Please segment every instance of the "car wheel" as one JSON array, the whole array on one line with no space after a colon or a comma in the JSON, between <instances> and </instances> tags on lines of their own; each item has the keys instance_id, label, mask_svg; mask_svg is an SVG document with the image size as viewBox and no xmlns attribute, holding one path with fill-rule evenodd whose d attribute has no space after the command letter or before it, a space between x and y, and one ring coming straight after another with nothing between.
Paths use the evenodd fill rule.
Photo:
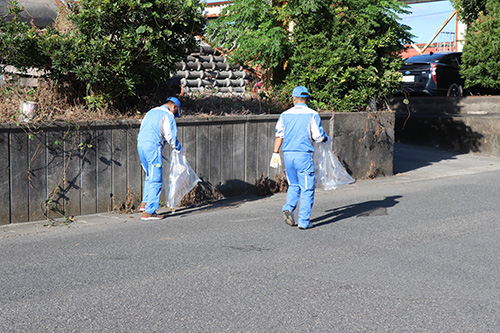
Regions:
<instances>
[{"instance_id":1,"label":"car wheel","mask_svg":"<svg viewBox=\"0 0 500 333\"><path fill-rule=\"evenodd\" d=\"M455 83L454 83L448 88L447 95L447 96L451 96L456 97L463 96L463 91L462 87Z\"/></svg>"}]
</instances>

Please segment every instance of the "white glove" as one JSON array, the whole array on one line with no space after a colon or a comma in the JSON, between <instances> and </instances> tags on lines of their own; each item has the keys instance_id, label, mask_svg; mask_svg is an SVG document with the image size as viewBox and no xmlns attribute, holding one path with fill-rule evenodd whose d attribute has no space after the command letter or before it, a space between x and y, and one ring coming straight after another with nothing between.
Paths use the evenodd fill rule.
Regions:
<instances>
[{"instance_id":1,"label":"white glove","mask_svg":"<svg viewBox=\"0 0 500 333\"><path fill-rule=\"evenodd\" d=\"M273 168L279 168L277 167L281 166L281 158L279 154L280 153L273 153L270 163L270 167Z\"/></svg>"}]
</instances>

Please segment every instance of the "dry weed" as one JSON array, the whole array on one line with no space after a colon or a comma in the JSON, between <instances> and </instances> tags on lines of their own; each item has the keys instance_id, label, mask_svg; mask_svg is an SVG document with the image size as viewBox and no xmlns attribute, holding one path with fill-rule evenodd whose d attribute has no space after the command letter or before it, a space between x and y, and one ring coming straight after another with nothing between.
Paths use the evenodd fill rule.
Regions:
<instances>
[{"instance_id":1,"label":"dry weed","mask_svg":"<svg viewBox=\"0 0 500 333\"><path fill-rule=\"evenodd\" d=\"M89 108L83 103L76 101L72 101L62 92L58 88L53 82L44 80L40 82L38 87L23 87L15 85L7 85L0 86L0 107L2 111L0 114L0 122L5 123L20 122L21 103L25 101L31 101L37 104L35 115L31 122L62 121L72 122L81 121L108 120L123 118L119 113L109 107L97 108Z\"/></svg>"},{"instance_id":2,"label":"dry weed","mask_svg":"<svg viewBox=\"0 0 500 333\"><path fill-rule=\"evenodd\" d=\"M35 115L31 122L67 121L65 122L127 119L140 119L150 109L164 103L166 97L177 94L170 86L159 86L151 90L148 94L125 98L117 102L105 104L99 107L89 107L83 99L72 98L70 94L52 81L40 79L37 87L28 87L20 86L14 83L7 83L0 86L0 123L20 123L21 104L24 101L31 101L37 104ZM262 114L274 114L281 113L285 108L277 99L262 99L259 95L251 94L238 95L205 93L206 94L193 94L179 97L182 103L182 117L203 117Z\"/></svg>"},{"instance_id":3,"label":"dry weed","mask_svg":"<svg viewBox=\"0 0 500 333\"><path fill-rule=\"evenodd\" d=\"M118 202L116 201L114 195L112 199L113 211L119 213L133 213L137 211L139 207L141 200L140 195L129 187L127 190L127 194L124 202Z\"/></svg>"},{"instance_id":4,"label":"dry weed","mask_svg":"<svg viewBox=\"0 0 500 333\"><path fill-rule=\"evenodd\" d=\"M256 186L256 191L258 196L267 196L275 193L286 192L288 188L288 184L285 172L282 174L276 174L274 179L270 179L264 176L264 173L262 173L261 178L257 181Z\"/></svg>"},{"instance_id":5,"label":"dry weed","mask_svg":"<svg viewBox=\"0 0 500 333\"><path fill-rule=\"evenodd\" d=\"M187 207L192 206L198 206L203 204L207 204L224 198L224 196L209 182L201 180L203 181L198 182L196 186L188 193L184 196L179 205Z\"/></svg>"},{"instance_id":6,"label":"dry weed","mask_svg":"<svg viewBox=\"0 0 500 333\"><path fill-rule=\"evenodd\" d=\"M240 95L222 94L193 94L186 98L183 98L182 110L183 116L194 117L228 116L237 115L272 114L277 114L282 112L285 108L276 100L263 100L259 95L251 94Z\"/></svg>"},{"instance_id":7,"label":"dry weed","mask_svg":"<svg viewBox=\"0 0 500 333\"><path fill-rule=\"evenodd\" d=\"M379 168L377 167L375 162L372 161L366 175L366 179L374 179L378 177L382 177L385 176L384 172Z\"/></svg>"}]
</instances>

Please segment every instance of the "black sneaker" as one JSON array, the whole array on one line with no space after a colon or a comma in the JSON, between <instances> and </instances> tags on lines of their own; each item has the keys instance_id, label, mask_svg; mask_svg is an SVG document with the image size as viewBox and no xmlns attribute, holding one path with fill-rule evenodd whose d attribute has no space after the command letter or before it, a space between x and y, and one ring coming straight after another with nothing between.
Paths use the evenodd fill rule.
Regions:
<instances>
[{"instance_id":1,"label":"black sneaker","mask_svg":"<svg viewBox=\"0 0 500 333\"><path fill-rule=\"evenodd\" d=\"M293 212L289 211L290 210L287 210L283 211L283 213L285 218L285 222L289 225L292 226L296 226L295 220L294 219Z\"/></svg>"}]
</instances>

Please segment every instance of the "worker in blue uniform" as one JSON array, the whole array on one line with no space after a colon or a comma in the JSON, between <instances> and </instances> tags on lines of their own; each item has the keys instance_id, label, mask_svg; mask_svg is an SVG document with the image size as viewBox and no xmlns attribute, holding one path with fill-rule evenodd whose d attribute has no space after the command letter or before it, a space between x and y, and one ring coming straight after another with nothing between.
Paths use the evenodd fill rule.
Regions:
<instances>
[{"instance_id":1,"label":"worker in blue uniform","mask_svg":"<svg viewBox=\"0 0 500 333\"><path fill-rule=\"evenodd\" d=\"M311 210L314 202L315 184L315 173L313 156L314 148L312 142L327 142L332 139L324 132L319 114L306 105L309 98L309 90L303 86L297 86L292 93L292 98L294 106L281 114L276 125L274 150L270 164L272 168L277 168L282 164L279 152L281 146L283 151L286 175L289 186L287 191L286 204L281 208L287 224L294 226L298 224L298 228L304 230L312 227L310 220ZM295 222L294 211L298 204L300 198L300 206L298 214L298 223Z\"/></svg>"},{"instance_id":2,"label":"worker in blue uniform","mask_svg":"<svg viewBox=\"0 0 500 333\"><path fill-rule=\"evenodd\" d=\"M162 157L164 145L168 143L174 151L182 151L183 148L177 138L177 126L175 121L175 117L179 117L181 105L179 100L174 97L169 97L163 105L154 108L147 112L142 121L137 140L137 149L145 174L143 198L140 209L142 212L141 220L155 220L163 218L155 212L158 209L163 182L163 164Z\"/></svg>"}]
</instances>

